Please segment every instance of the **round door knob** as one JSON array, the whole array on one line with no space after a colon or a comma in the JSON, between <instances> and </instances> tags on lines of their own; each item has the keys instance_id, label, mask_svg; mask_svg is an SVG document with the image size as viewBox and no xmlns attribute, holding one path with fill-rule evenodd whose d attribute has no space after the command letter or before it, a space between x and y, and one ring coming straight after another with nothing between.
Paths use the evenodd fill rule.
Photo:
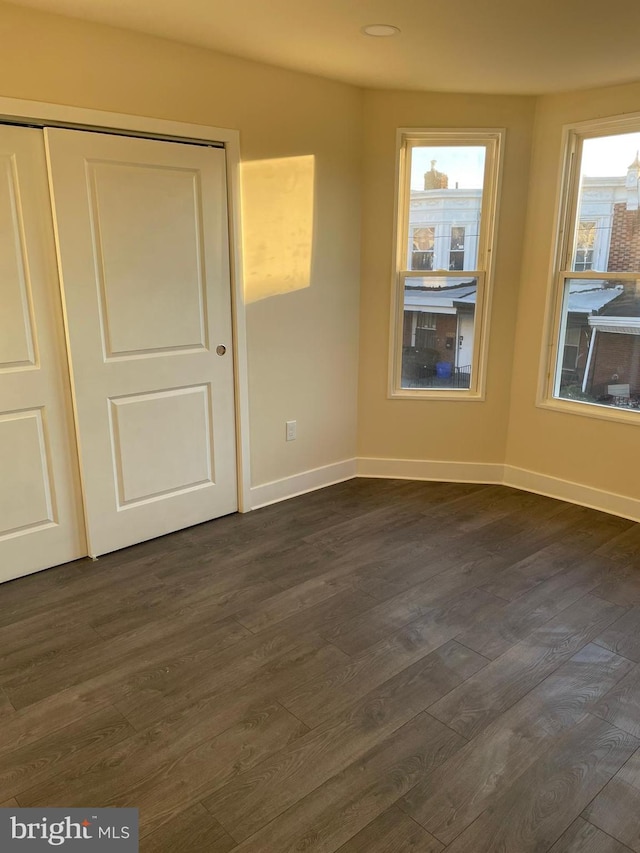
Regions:
<instances>
[{"instance_id":1,"label":"round door knob","mask_svg":"<svg viewBox=\"0 0 640 853\"><path fill-rule=\"evenodd\" d=\"M216 349L217 354L220 356L224 355L226 352L226 347L223 345L218 345Z\"/></svg>"}]
</instances>

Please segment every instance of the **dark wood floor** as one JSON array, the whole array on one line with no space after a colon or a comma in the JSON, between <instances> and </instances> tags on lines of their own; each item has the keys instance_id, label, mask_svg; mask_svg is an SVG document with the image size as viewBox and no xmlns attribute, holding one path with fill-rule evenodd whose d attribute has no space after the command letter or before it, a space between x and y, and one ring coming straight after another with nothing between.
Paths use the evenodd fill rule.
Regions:
<instances>
[{"instance_id":1,"label":"dark wood floor","mask_svg":"<svg viewBox=\"0 0 640 853\"><path fill-rule=\"evenodd\" d=\"M142 850L259 853L439 853L620 853L640 850L640 525L573 505L496 486L354 480L243 516L232 516L104 557L61 567L0 586L0 806L136 806L141 810Z\"/></svg>"}]
</instances>

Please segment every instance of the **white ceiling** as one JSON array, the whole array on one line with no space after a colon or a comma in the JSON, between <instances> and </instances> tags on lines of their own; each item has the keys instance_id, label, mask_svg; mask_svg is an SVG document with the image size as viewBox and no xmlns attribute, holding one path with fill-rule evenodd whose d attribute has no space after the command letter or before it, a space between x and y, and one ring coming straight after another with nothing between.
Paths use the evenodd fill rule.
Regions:
<instances>
[{"instance_id":1,"label":"white ceiling","mask_svg":"<svg viewBox=\"0 0 640 853\"><path fill-rule=\"evenodd\" d=\"M640 2L632 0L445 0L13 0L22 5L127 28L368 87L441 91L533 94L620 83L640 79ZM365 37L360 31L361 26L377 23L393 24L401 29L401 35L388 39Z\"/></svg>"}]
</instances>

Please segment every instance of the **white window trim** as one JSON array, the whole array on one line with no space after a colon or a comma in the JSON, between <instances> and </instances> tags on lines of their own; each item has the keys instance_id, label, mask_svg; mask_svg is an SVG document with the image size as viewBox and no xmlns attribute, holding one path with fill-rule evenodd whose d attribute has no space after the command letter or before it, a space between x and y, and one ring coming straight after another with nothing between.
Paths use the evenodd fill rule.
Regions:
<instances>
[{"instance_id":1,"label":"white window trim","mask_svg":"<svg viewBox=\"0 0 640 853\"><path fill-rule=\"evenodd\" d=\"M579 168L582 140L621 133L640 132L640 113L614 116L563 125L561 147L561 156L557 182L556 207L547 291L543 339L545 343L541 354L536 401L537 408L614 422L640 424L640 412L586 401L572 401L554 396L557 370L561 370L561 356L564 346L564 334L560 334L565 279L572 278L602 280L604 273L596 271L570 272L571 266L575 223L578 216ZM615 278L619 280L637 280L640 276L634 273L615 272Z\"/></svg>"},{"instance_id":2,"label":"white window trim","mask_svg":"<svg viewBox=\"0 0 640 853\"><path fill-rule=\"evenodd\" d=\"M450 129L398 128L396 135L396 161L393 266L391 293L388 380L388 398L457 401L484 401L486 397L486 370L489 341L489 326L500 192L503 167L505 128L458 128ZM407 142L433 143L439 145L485 145L487 149L481 218L484 224L482 240L478 239L477 260L479 270L449 271L410 271L406 269L404 256L408 223L410 188L410 175L406 165ZM404 280L411 278L461 276L478 279L473 360L474 368L470 389L402 389L401 384L402 354L402 315L404 304Z\"/></svg>"}]
</instances>

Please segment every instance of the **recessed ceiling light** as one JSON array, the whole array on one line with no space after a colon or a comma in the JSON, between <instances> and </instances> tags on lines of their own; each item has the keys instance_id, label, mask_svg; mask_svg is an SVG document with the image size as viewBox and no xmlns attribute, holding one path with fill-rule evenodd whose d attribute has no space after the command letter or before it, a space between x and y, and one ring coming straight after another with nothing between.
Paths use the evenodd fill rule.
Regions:
<instances>
[{"instance_id":1,"label":"recessed ceiling light","mask_svg":"<svg viewBox=\"0 0 640 853\"><path fill-rule=\"evenodd\" d=\"M374 37L387 37L394 36L400 33L400 29L392 25L384 24L375 24L362 27L361 32L366 35Z\"/></svg>"}]
</instances>

